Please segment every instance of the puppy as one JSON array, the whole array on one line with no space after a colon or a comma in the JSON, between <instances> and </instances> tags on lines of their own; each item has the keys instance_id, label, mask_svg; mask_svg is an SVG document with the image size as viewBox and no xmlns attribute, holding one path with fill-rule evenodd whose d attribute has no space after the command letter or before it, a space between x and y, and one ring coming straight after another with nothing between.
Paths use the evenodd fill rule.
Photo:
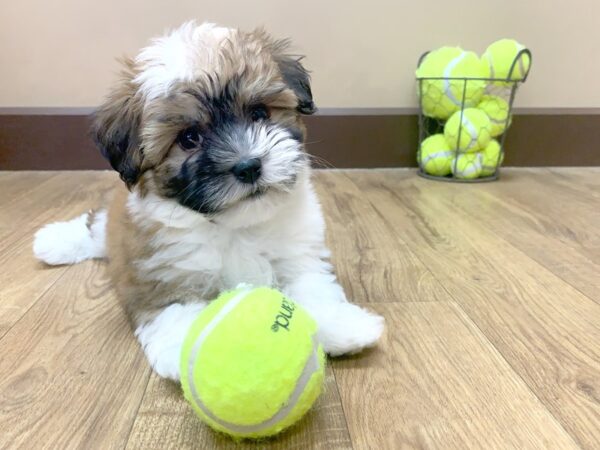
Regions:
<instances>
[{"instance_id":1,"label":"puppy","mask_svg":"<svg viewBox=\"0 0 600 450\"><path fill-rule=\"evenodd\" d=\"M305 307L318 323L318 338L329 355L357 352L376 343L383 330L383 319L348 302L330 267L324 239L325 222L310 177L310 161L304 150L305 130L300 115L315 113L308 73L297 58L288 55L288 41L274 40L262 30L248 32L191 22L154 41L133 60L125 59L121 80L116 83L94 117L93 134L97 145L124 182L117 190L110 209L91 212L68 222L49 224L37 232L34 243L34 255L48 264L74 263L91 258L108 258L108 274L152 368L161 376L178 381L180 349L189 326L202 309L222 291L242 284L275 286Z\"/></svg>"}]
</instances>

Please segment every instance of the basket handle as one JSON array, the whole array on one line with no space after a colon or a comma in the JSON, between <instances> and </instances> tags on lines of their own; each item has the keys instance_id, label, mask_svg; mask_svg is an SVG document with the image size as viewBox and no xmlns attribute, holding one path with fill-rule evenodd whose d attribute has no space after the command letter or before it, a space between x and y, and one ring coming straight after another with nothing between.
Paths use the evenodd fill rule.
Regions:
<instances>
[{"instance_id":1,"label":"basket handle","mask_svg":"<svg viewBox=\"0 0 600 450\"><path fill-rule=\"evenodd\" d=\"M523 48L518 52L513 61L509 70L507 77L507 81L516 81L525 82L529 74L531 67L532 61L532 57L531 52L528 48ZM515 69L516 65L520 60L520 59L525 56L529 57L529 62L527 70L524 74L523 78L517 80L513 80L512 76Z\"/></svg>"},{"instance_id":2,"label":"basket handle","mask_svg":"<svg viewBox=\"0 0 600 450\"><path fill-rule=\"evenodd\" d=\"M425 58L430 52L431 51L427 51L423 53L418 60L417 67L418 69Z\"/></svg>"}]
</instances>

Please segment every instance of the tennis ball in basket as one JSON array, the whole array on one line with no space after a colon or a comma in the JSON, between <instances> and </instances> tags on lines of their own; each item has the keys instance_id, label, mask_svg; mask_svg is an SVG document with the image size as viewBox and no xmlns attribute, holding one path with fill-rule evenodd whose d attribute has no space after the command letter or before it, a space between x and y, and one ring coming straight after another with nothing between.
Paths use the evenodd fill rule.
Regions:
<instances>
[{"instance_id":1,"label":"tennis ball in basket","mask_svg":"<svg viewBox=\"0 0 600 450\"><path fill-rule=\"evenodd\" d=\"M491 126L490 133L492 137L496 137L502 134L510 125L511 121L509 117L509 106L508 102L499 96L489 95L484 95L481 101L477 107L479 109L486 113L490 120Z\"/></svg>"},{"instance_id":2,"label":"tennis ball in basket","mask_svg":"<svg viewBox=\"0 0 600 450\"><path fill-rule=\"evenodd\" d=\"M419 163L422 169L427 173L432 175L441 176L449 175L451 172L451 165L456 152L451 149L443 134L436 134L427 138L422 142L420 152L420 159Z\"/></svg>"},{"instance_id":3,"label":"tennis ball in basket","mask_svg":"<svg viewBox=\"0 0 600 450\"><path fill-rule=\"evenodd\" d=\"M319 395L323 385L325 361L324 353L316 338L316 323L305 310L276 290L268 288L244 288L224 293L205 308L193 324L185 340L181 356L181 382L185 397L191 404L198 416L210 426L235 438L259 438L276 434L300 419L312 405Z\"/></svg>"},{"instance_id":4,"label":"tennis ball in basket","mask_svg":"<svg viewBox=\"0 0 600 450\"><path fill-rule=\"evenodd\" d=\"M466 82L462 79L458 80L449 78L484 78L486 74L485 66L475 53L466 51L458 47L443 47L427 54L416 71L417 78L423 80L417 81L420 85L420 99L423 113L428 116L441 119L446 119L461 108L464 96L465 107L477 106L484 92L486 84L483 80L469 79ZM437 77L445 79L427 79L431 77Z\"/></svg>"},{"instance_id":5,"label":"tennis ball in basket","mask_svg":"<svg viewBox=\"0 0 600 450\"><path fill-rule=\"evenodd\" d=\"M461 179L473 179L477 178L481 175L482 167L482 155L479 151L475 153L462 153L457 155L451 166L452 172L455 177Z\"/></svg>"},{"instance_id":6,"label":"tennis ball in basket","mask_svg":"<svg viewBox=\"0 0 600 450\"><path fill-rule=\"evenodd\" d=\"M482 161L482 165L481 172L480 176L492 176L496 172L497 168L503 161L504 155L501 149L500 143L496 140L492 139L488 145L481 151Z\"/></svg>"},{"instance_id":7,"label":"tennis ball in basket","mask_svg":"<svg viewBox=\"0 0 600 450\"><path fill-rule=\"evenodd\" d=\"M482 61L486 64L489 69L490 78L517 80L522 80L529 70L531 61L528 54L521 54L513 69L512 74L509 73L514 60L525 47L515 40L509 39L502 39L491 44L486 50L482 56ZM507 84L500 81L494 83L500 85Z\"/></svg>"},{"instance_id":8,"label":"tennis ball in basket","mask_svg":"<svg viewBox=\"0 0 600 450\"><path fill-rule=\"evenodd\" d=\"M491 139L491 123L487 114L479 109L473 108L468 108L463 111L458 111L451 116L444 128L444 134L451 148L457 150L464 152L474 152L485 148Z\"/></svg>"}]
</instances>

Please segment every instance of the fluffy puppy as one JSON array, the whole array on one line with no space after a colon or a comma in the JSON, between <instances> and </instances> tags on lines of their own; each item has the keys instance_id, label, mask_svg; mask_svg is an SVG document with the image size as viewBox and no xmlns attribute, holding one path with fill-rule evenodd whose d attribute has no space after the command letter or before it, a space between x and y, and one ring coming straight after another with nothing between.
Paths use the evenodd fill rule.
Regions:
<instances>
[{"instance_id":1,"label":"fluffy puppy","mask_svg":"<svg viewBox=\"0 0 600 450\"><path fill-rule=\"evenodd\" d=\"M85 259L108 257L108 273L150 364L160 376L179 380L179 354L185 334L198 313L222 291L243 284L275 286L304 306L318 322L318 337L330 356L353 352L374 344L382 334L383 319L350 303L333 275L324 241L324 219L310 179L310 162L304 150L305 129L300 116L315 112L308 74L298 59L287 54L287 41L274 40L261 30L246 32L205 24L188 23L165 36L155 40L133 60L125 60L122 76L95 115L93 133L98 146L125 184L117 188L110 211L89 212L69 222L50 224L36 233L34 255L50 264L74 263Z\"/></svg>"}]
</instances>

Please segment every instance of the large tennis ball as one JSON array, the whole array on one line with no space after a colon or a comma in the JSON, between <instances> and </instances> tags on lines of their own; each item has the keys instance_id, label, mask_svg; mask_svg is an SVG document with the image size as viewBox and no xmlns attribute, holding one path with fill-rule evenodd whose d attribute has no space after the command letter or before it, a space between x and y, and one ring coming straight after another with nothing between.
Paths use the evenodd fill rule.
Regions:
<instances>
[{"instance_id":1,"label":"large tennis ball","mask_svg":"<svg viewBox=\"0 0 600 450\"><path fill-rule=\"evenodd\" d=\"M436 134L425 139L421 144L419 156L419 163L421 168L427 173L432 175L441 176L449 175L451 172L451 164L456 153L456 152L451 149L443 134Z\"/></svg>"},{"instance_id":2,"label":"large tennis ball","mask_svg":"<svg viewBox=\"0 0 600 450\"><path fill-rule=\"evenodd\" d=\"M494 175L496 171L498 166L503 162L504 156L503 152L501 151L501 147L500 143L496 139L492 139L488 145L481 151L482 161L481 176L485 177Z\"/></svg>"},{"instance_id":3,"label":"large tennis ball","mask_svg":"<svg viewBox=\"0 0 600 450\"><path fill-rule=\"evenodd\" d=\"M313 404L322 389L325 361L324 353L316 338L316 323L305 310L276 290L268 288L244 288L224 293L206 307L193 324L185 340L181 357L181 382L185 396L199 417L213 428L237 438L259 438L275 434L299 420Z\"/></svg>"},{"instance_id":4,"label":"large tennis ball","mask_svg":"<svg viewBox=\"0 0 600 450\"><path fill-rule=\"evenodd\" d=\"M489 142L491 138L491 123L489 118L485 112L475 108L468 108L463 111L457 111L447 122L444 128L444 134L451 148L463 152L474 152L484 148Z\"/></svg>"},{"instance_id":5,"label":"large tennis ball","mask_svg":"<svg viewBox=\"0 0 600 450\"><path fill-rule=\"evenodd\" d=\"M482 61L486 64L489 69L490 78L502 80L522 80L529 70L531 62L528 53L519 53L526 48L523 45L512 39L502 39L491 44L486 50L482 56ZM510 71L513 63L519 54L521 54L515 64L511 75ZM506 84L505 82L497 81L496 84Z\"/></svg>"},{"instance_id":6,"label":"large tennis ball","mask_svg":"<svg viewBox=\"0 0 600 450\"><path fill-rule=\"evenodd\" d=\"M477 107L481 110L486 113L490 120L491 126L490 133L492 137L496 137L502 134L511 124L511 119L509 116L509 106L508 102L499 96L489 95L484 95L481 101Z\"/></svg>"},{"instance_id":7,"label":"large tennis ball","mask_svg":"<svg viewBox=\"0 0 600 450\"><path fill-rule=\"evenodd\" d=\"M482 167L482 156L480 152L474 153L466 153L458 154L451 167L453 175L457 178L462 179L473 179L477 178L481 175Z\"/></svg>"},{"instance_id":8,"label":"large tennis ball","mask_svg":"<svg viewBox=\"0 0 600 450\"><path fill-rule=\"evenodd\" d=\"M416 74L418 79L421 105L424 114L431 117L442 119L446 119L460 109L464 99L464 107L477 106L484 92L487 83L480 78L486 78L485 66L475 53L466 51L458 47L443 47L427 54L417 69Z\"/></svg>"}]
</instances>

